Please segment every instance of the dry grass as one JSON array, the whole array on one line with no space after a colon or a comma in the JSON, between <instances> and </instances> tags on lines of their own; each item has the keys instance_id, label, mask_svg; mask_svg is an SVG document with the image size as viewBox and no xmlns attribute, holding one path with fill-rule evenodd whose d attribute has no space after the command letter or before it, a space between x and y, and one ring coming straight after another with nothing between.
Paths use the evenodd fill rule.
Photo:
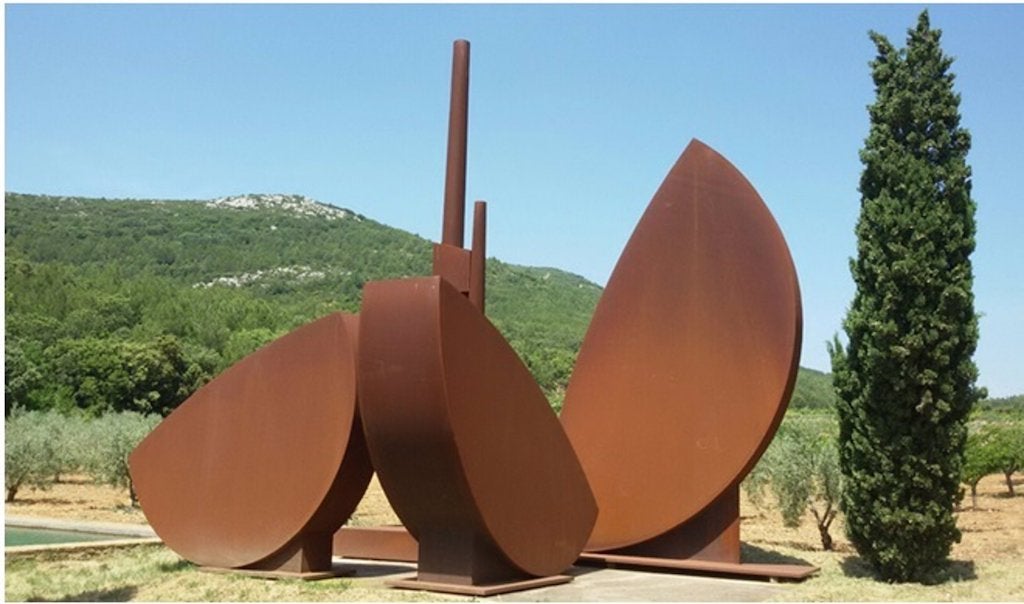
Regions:
<instances>
[{"instance_id":1,"label":"dry grass","mask_svg":"<svg viewBox=\"0 0 1024 604\"><path fill-rule=\"evenodd\" d=\"M833 528L837 551L823 553L814 523L809 515L797 529L784 528L775 511L757 509L744 499L741 504L744 557L747 561L780 562L801 561L819 566L822 573L804 583L787 585L775 599L797 601L1003 601L1024 599L1024 496L1009 498L1000 476L989 476L979 484L979 509L972 509L968 497L958 519L964 539L952 549L952 563L936 585L903 584L894 585L876 581L845 538L840 516ZM41 555L6 560L5 599L191 601L370 601L463 599L384 588L383 577L346 578L313 583L294 581L266 581L236 576L201 573L161 545L104 552ZM142 512L125 507L126 493L74 479L44 492L25 492L22 501L5 506L8 514L104 521L143 522ZM350 523L357 525L392 524L398 522L375 478Z\"/></svg>"},{"instance_id":2,"label":"dry grass","mask_svg":"<svg viewBox=\"0 0 1024 604\"><path fill-rule=\"evenodd\" d=\"M77 475L63 476L60 482L45 490L33 490L26 488L19 491L14 502L5 504L5 514L9 516L25 516L110 522L137 523L145 523L146 519L140 509L131 506L127 490L92 483L88 477Z\"/></svg>"},{"instance_id":3,"label":"dry grass","mask_svg":"<svg viewBox=\"0 0 1024 604\"><path fill-rule=\"evenodd\" d=\"M354 526L383 526L401 524L383 492L376 474L374 474L366 493L347 524Z\"/></svg>"},{"instance_id":4,"label":"dry grass","mask_svg":"<svg viewBox=\"0 0 1024 604\"><path fill-rule=\"evenodd\" d=\"M797 529L784 528L776 513L756 509L745 500L741 501L742 536L746 545L744 555L751 561L783 561L788 557L819 566L822 572L804 583L790 585L775 600L808 601L1017 601L1024 599L1024 496L1008 497L1002 476L988 476L979 483L978 509L972 509L968 495L958 516L958 524L963 534L961 542L952 548L950 565L938 573L936 584L890 584L876 580L868 567L845 537L841 515L834 524L831 532L837 548L834 552L822 552L814 519L808 514Z\"/></svg>"},{"instance_id":5,"label":"dry grass","mask_svg":"<svg viewBox=\"0 0 1024 604\"><path fill-rule=\"evenodd\" d=\"M30 558L18 557L6 561L5 600L10 601L258 601L383 601L464 600L466 599L390 589L383 585L384 577L341 578L315 582L295 580L264 580L236 575L201 572L162 545L122 548L118 550L36 555Z\"/></svg>"},{"instance_id":6,"label":"dry grass","mask_svg":"<svg viewBox=\"0 0 1024 604\"><path fill-rule=\"evenodd\" d=\"M130 506L127 490L95 484L86 476L72 475L61 478L61 482L45 490L25 490L20 492L13 503L5 503L5 515L10 516L21 516L146 524L146 518L140 508ZM370 526L400 524L381 488L375 474L367 491L349 522L356 526Z\"/></svg>"}]
</instances>

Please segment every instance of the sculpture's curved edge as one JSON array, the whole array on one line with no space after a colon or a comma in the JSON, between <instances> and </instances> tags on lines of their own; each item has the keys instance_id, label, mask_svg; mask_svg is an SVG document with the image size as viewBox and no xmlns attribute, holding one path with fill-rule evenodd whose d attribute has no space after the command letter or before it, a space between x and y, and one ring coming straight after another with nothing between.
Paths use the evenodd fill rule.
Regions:
<instances>
[{"instance_id":1,"label":"sculpture's curved edge","mask_svg":"<svg viewBox=\"0 0 1024 604\"><path fill-rule=\"evenodd\" d=\"M577 455L546 398L523 361L507 341L498 328L452 287L445 284L438 288L441 323L480 318L472 323L472 334L491 348L490 352L498 354L500 361L493 367L501 367L502 375L493 377L492 387L498 390L489 397L500 398L514 391L517 395L504 402L513 406L515 401L522 401L522 413L528 413L543 422L537 415L549 414L550 425L545 426L544 442L546 454L558 461L546 464L546 469L556 466L563 473L562 480L552 482L563 492L547 494L549 499L573 499L571 530L568 519L557 528L567 533L560 536L559 553L544 549L551 554L544 561L536 552L518 551L508 541L508 531L494 502L488 503L482 488L486 477L473 473L472 459L467 458L465 450L471 457L474 447L468 443L469 431L455 433L461 471L465 475L469 495L480 518L483 531L509 563L528 575L538 577L555 575L571 566L583 549L597 517L597 504ZM451 330L441 327L439 341L448 406L455 404L453 396L458 394L459 377L475 373L465 359L459 362L460 352L471 347L465 337L468 330L457 328ZM530 497L530 493L522 493L522 497Z\"/></svg>"},{"instance_id":2,"label":"sculpture's curved edge","mask_svg":"<svg viewBox=\"0 0 1024 604\"><path fill-rule=\"evenodd\" d=\"M799 285L792 256L776 220L761 197L745 175L726 158L709 146L696 138L691 140L666 177L638 222L611 274L609 283L613 282L617 273L631 271L625 250L630 248L640 227L645 221L659 195L688 155L710 152L717 161L723 163L754 196L767 216L778 241L782 245L787 263L785 278L791 281L795 308L793 315L794 335L788 372L778 405L765 431L764 436L753 450L746 464L729 479L724 481L715 492L722 493L739 483L751 470L770 443L784 415L795 384L802 340L802 309ZM608 551L646 542L675 529L670 527L648 533L639 533L631 539L613 543L605 543L598 547L588 546L587 551ZM680 521L676 528L685 524L714 503L717 496L711 498L699 509ZM565 409L573 408L571 397L573 390L571 381L566 397ZM595 311L595 317L599 315L601 301ZM581 351L586 347L586 336Z\"/></svg>"},{"instance_id":3,"label":"sculpture's curved edge","mask_svg":"<svg viewBox=\"0 0 1024 604\"><path fill-rule=\"evenodd\" d=\"M304 535L328 533L332 537L351 517L365 493L372 478L373 471L358 411L358 390L346 447L342 451L342 455L337 472L320 504L313 512L294 538L272 554L249 566L258 567L263 561L274 557L281 551L287 549L292 542L303 539ZM356 384L356 367L358 356L359 315L340 312L334 314L341 315L344 338L340 339L348 343L352 362L348 366L337 369L350 372L352 383Z\"/></svg>"},{"instance_id":4,"label":"sculpture's curved edge","mask_svg":"<svg viewBox=\"0 0 1024 604\"><path fill-rule=\"evenodd\" d=\"M278 343L297 331L313 328L315 323L332 323L342 332L338 340L350 342L349 353L349 371L355 372L355 350L346 328L346 314L336 312L317 319L257 349L225 370L210 382L201 387L180 405L137 445L128 458L129 472L135 484L143 512L153 529L168 547L183 557L199 565L239 569L258 565L277 556L300 538L307 527L319 528L318 512L332 493L340 479L346 456L351 448L351 442L347 441L337 448L337 461L329 464L340 469L322 485L322 495L307 513L300 514L306 519L295 523L299 529L276 545L265 548L266 552L241 557L233 556L205 555L201 552L187 551L194 548L181 546L181 539L160 520L155 521L147 511L145 500L147 489L144 485L152 478L146 471L140 468L140 457L146 456L146 448L161 437L157 434L172 428L176 422L188 421L188 404L200 404L211 388L217 388L213 383L222 378L230 380L232 375L245 370L245 365L256 359L273 358ZM353 391L353 426L358 427L355 416L356 406L355 395ZM368 485L370 476L365 479Z\"/></svg>"},{"instance_id":5,"label":"sculpture's curved edge","mask_svg":"<svg viewBox=\"0 0 1024 604\"><path fill-rule=\"evenodd\" d=\"M359 415L372 465L388 500L399 519L415 540L421 541L424 527L423 515L430 512L422 507L434 502L431 494L436 486L420 485L423 475L413 474L408 481L404 467L393 463L391 450L416 447L416 443L401 442L395 432L403 432L402 424L412 414L400 414L388 409L379 409L377 400L396 400L395 384L379 365L379 347L391 344L390 338L401 332L400 339L418 342L417 353L410 356L429 359L435 370L425 372L419 387L414 394L404 396L419 401L414 409L416 420L410 423L427 422L447 426L451 423L444 402L447 396L445 385L439 377L443 375L440 347L440 308L432 301L417 300L407 295L395 295L393 281L375 281L364 285L359 343L360 357L357 373L360 386ZM459 468L458 453L453 442L449 439L438 446L422 446L442 458L443 468L436 473L446 474L445 482L455 489L459 502L471 502L470 490ZM400 329L387 320L378 321L378 314L390 317L399 317L404 321ZM439 286L441 277L419 279L426 287L435 288ZM473 511L470 521L482 527L483 522ZM396 345L395 350L406 352L413 347ZM424 314L434 317L426 325L422 323ZM420 306L429 307L429 313L416 312Z\"/></svg>"},{"instance_id":6,"label":"sculpture's curved edge","mask_svg":"<svg viewBox=\"0 0 1024 604\"><path fill-rule=\"evenodd\" d=\"M803 330L802 295L798 277L791 251L780 226L760 194L744 173L740 170L726 157L699 139L694 137L687 146L687 150L692 146L699 147L711 152L722 162L727 165L748 188L755 193L758 202L768 217L777 237L776 241L781 244L788 265L786 275L792 287L794 307L793 313L794 327L792 350L789 372L775 415L768 427L763 438L753 453L749 462L736 474L735 478L724 486L721 491L738 486L754 467L770 445L784 417L794 390L799 370L799 361L801 357ZM714 503L714 498L705 507L680 523L684 524Z\"/></svg>"},{"instance_id":7,"label":"sculpture's curved edge","mask_svg":"<svg viewBox=\"0 0 1024 604\"><path fill-rule=\"evenodd\" d=\"M792 274L793 286L795 293L795 328L793 352L790 364L790 371L775 418L770 425L764 438L746 466L738 472L736 478L729 486L737 486L745 478L758 462L771 443L788 409L794 390L799 371L799 363L802 351L803 325L802 298L799 283L794 265Z\"/></svg>"},{"instance_id":8,"label":"sculpture's curved edge","mask_svg":"<svg viewBox=\"0 0 1024 604\"><path fill-rule=\"evenodd\" d=\"M575 455L540 390L532 406L517 406L524 387L537 384L504 339L474 305L439 276L370 283L365 287L360 342L360 406L370 451L382 485L397 514L419 543L419 581L470 581L473 585L518 581L524 577L550 575L569 567L583 548L591 526L577 527L584 519L596 517L596 507L581 467L577 467L576 482L551 496L538 495L527 501L504 494L524 481L539 480L545 494L553 475L531 473L539 458L518 435L501 445L520 424L536 429L539 441L546 444L554 433L566 439L561 453ZM568 509L537 508L545 516L528 516L526 525L518 523L532 502L578 500L581 516ZM574 540L575 546L551 548L529 535L545 532L550 525L561 540ZM550 424L538 424L540 411L551 414ZM577 497L575 489L587 490L586 497ZM565 513L567 522L556 519Z\"/></svg>"}]
</instances>

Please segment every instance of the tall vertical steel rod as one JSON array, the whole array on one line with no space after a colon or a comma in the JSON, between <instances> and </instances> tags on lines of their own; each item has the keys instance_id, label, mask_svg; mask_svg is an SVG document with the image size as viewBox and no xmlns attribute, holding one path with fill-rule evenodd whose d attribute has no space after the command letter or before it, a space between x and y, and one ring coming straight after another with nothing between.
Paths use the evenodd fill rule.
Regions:
<instances>
[{"instance_id":1,"label":"tall vertical steel rod","mask_svg":"<svg viewBox=\"0 0 1024 604\"><path fill-rule=\"evenodd\" d=\"M486 202L476 201L474 205L474 218L472 236L472 244L470 260L470 281L469 299L483 314L484 310L485 290L486 240Z\"/></svg>"},{"instance_id":2,"label":"tall vertical steel rod","mask_svg":"<svg viewBox=\"0 0 1024 604\"><path fill-rule=\"evenodd\" d=\"M454 41L446 172L444 200L442 243L462 247L464 234L467 142L468 101L469 79L469 42L461 39Z\"/></svg>"}]
</instances>

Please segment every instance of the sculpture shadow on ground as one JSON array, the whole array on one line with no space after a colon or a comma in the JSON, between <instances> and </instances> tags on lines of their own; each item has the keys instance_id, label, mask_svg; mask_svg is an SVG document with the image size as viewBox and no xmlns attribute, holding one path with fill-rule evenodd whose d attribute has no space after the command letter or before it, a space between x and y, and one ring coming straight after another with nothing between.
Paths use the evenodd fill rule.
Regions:
<instances>
[{"instance_id":1,"label":"sculpture shadow on ground","mask_svg":"<svg viewBox=\"0 0 1024 604\"><path fill-rule=\"evenodd\" d=\"M969 581L978 579L974 561L970 560L950 560L947 564L934 569L931 574L919 583L926 585L937 585L949 582ZM882 580L870 565L860 555L851 555L844 558L840 563L840 568L845 576L853 578L870 578L876 580Z\"/></svg>"},{"instance_id":2,"label":"sculpture shadow on ground","mask_svg":"<svg viewBox=\"0 0 1024 604\"><path fill-rule=\"evenodd\" d=\"M63 602L92 602L97 601L118 602L129 601L136 595L138 588L132 585L124 586L106 589L84 591L76 594L71 594L57 600ZM48 598L30 598L29 601L54 601L49 599Z\"/></svg>"},{"instance_id":3,"label":"sculpture shadow on ground","mask_svg":"<svg viewBox=\"0 0 1024 604\"><path fill-rule=\"evenodd\" d=\"M163 562L158 564L157 567L160 572L166 573L183 571L195 567L195 565L184 559L179 559L172 562Z\"/></svg>"},{"instance_id":4,"label":"sculpture shadow on ground","mask_svg":"<svg viewBox=\"0 0 1024 604\"><path fill-rule=\"evenodd\" d=\"M777 551L766 549L746 543L741 543L741 560L743 563L762 564L787 564L813 566L809 561L793 556L783 554Z\"/></svg>"}]
</instances>

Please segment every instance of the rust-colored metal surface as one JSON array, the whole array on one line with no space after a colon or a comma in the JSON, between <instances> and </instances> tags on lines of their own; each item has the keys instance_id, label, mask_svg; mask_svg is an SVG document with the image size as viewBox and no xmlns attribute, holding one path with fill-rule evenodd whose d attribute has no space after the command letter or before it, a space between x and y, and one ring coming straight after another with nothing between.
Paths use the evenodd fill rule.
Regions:
<instances>
[{"instance_id":1,"label":"rust-colored metal surface","mask_svg":"<svg viewBox=\"0 0 1024 604\"><path fill-rule=\"evenodd\" d=\"M404 562L416 562L418 557L418 545L404 526L379 526L375 527L355 526L344 526L335 534L333 540L333 555L341 557Z\"/></svg>"},{"instance_id":2,"label":"rust-colored metal surface","mask_svg":"<svg viewBox=\"0 0 1024 604\"><path fill-rule=\"evenodd\" d=\"M419 544L419 581L481 585L555 574L568 567L583 548L597 512L586 478L569 442L532 376L494 326L464 297L442 278L432 277L367 283L364 289L361 319L359 378L361 416L373 464L393 508Z\"/></svg>"},{"instance_id":3,"label":"rust-colored metal surface","mask_svg":"<svg viewBox=\"0 0 1024 604\"><path fill-rule=\"evenodd\" d=\"M461 248L463 244L464 227L468 122L469 69L470 45L468 41L459 39L453 43L453 56L445 188L442 243Z\"/></svg>"},{"instance_id":4,"label":"rust-colored metal surface","mask_svg":"<svg viewBox=\"0 0 1024 604\"><path fill-rule=\"evenodd\" d=\"M795 581L800 581L818 572L818 567L804 564L762 564L741 562L739 499L739 485L733 485L697 514L676 528L646 541L624 548L581 554L578 564L637 568L647 570L694 573L731 577Z\"/></svg>"},{"instance_id":5,"label":"rust-colored metal surface","mask_svg":"<svg viewBox=\"0 0 1024 604\"><path fill-rule=\"evenodd\" d=\"M585 470L601 511L587 546L589 552L622 548L656 538L686 523L741 480L768 445L782 417L795 380L802 332L800 295L793 263L779 228L753 187L726 159L696 139L685 150L652 199L615 267L585 338L566 395L561 420Z\"/></svg>"},{"instance_id":6,"label":"rust-colored metal surface","mask_svg":"<svg viewBox=\"0 0 1024 604\"><path fill-rule=\"evenodd\" d=\"M442 277L462 294L468 295L470 290L471 251L458 247L442 243L433 245L433 274Z\"/></svg>"},{"instance_id":7,"label":"rust-colored metal surface","mask_svg":"<svg viewBox=\"0 0 1024 604\"><path fill-rule=\"evenodd\" d=\"M478 597L487 597L505 593L535 589L571 582L573 577L566 575L555 575L510 581L501 584L481 586L475 585L464 585L447 582L436 582L419 579L399 579L386 581L385 584L389 586L404 589L430 591Z\"/></svg>"},{"instance_id":8,"label":"rust-colored metal surface","mask_svg":"<svg viewBox=\"0 0 1024 604\"><path fill-rule=\"evenodd\" d=\"M442 277L473 302L480 311L484 312L485 276L486 203L478 200L474 207L474 217L472 250L462 249L464 236L468 117L469 71L470 46L467 40L456 40L453 44L452 74L443 212L442 237L441 244L434 244L433 259L433 274Z\"/></svg>"},{"instance_id":9,"label":"rust-colored metal surface","mask_svg":"<svg viewBox=\"0 0 1024 604\"><path fill-rule=\"evenodd\" d=\"M739 564L741 558L739 499L739 484L728 488L711 503L694 516L678 526L653 538L628 547L612 550L614 554L672 559L706 560Z\"/></svg>"},{"instance_id":10,"label":"rust-colored metal surface","mask_svg":"<svg viewBox=\"0 0 1024 604\"><path fill-rule=\"evenodd\" d=\"M132 478L147 520L165 543L183 557L204 566L307 572L330 570L331 536L355 509L373 473L356 413L356 351L358 318L337 312L302 327L257 350L196 392L142 441L129 458Z\"/></svg>"},{"instance_id":11,"label":"rust-colored metal surface","mask_svg":"<svg viewBox=\"0 0 1024 604\"><path fill-rule=\"evenodd\" d=\"M635 556L610 553L583 553L579 559L578 564L593 566L613 566L617 568L632 568L647 570L690 573L728 578L755 579L766 579L776 581L802 581L819 572L819 567L797 564L773 564L747 563L741 564L700 559L685 559Z\"/></svg>"},{"instance_id":12,"label":"rust-colored metal surface","mask_svg":"<svg viewBox=\"0 0 1024 604\"><path fill-rule=\"evenodd\" d=\"M486 203L482 201L476 201L474 205L474 219L472 248L470 260L470 277L468 297L473 304L479 309L481 313L485 312L485 285L486 263Z\"/></svg>"}]
</instances>

